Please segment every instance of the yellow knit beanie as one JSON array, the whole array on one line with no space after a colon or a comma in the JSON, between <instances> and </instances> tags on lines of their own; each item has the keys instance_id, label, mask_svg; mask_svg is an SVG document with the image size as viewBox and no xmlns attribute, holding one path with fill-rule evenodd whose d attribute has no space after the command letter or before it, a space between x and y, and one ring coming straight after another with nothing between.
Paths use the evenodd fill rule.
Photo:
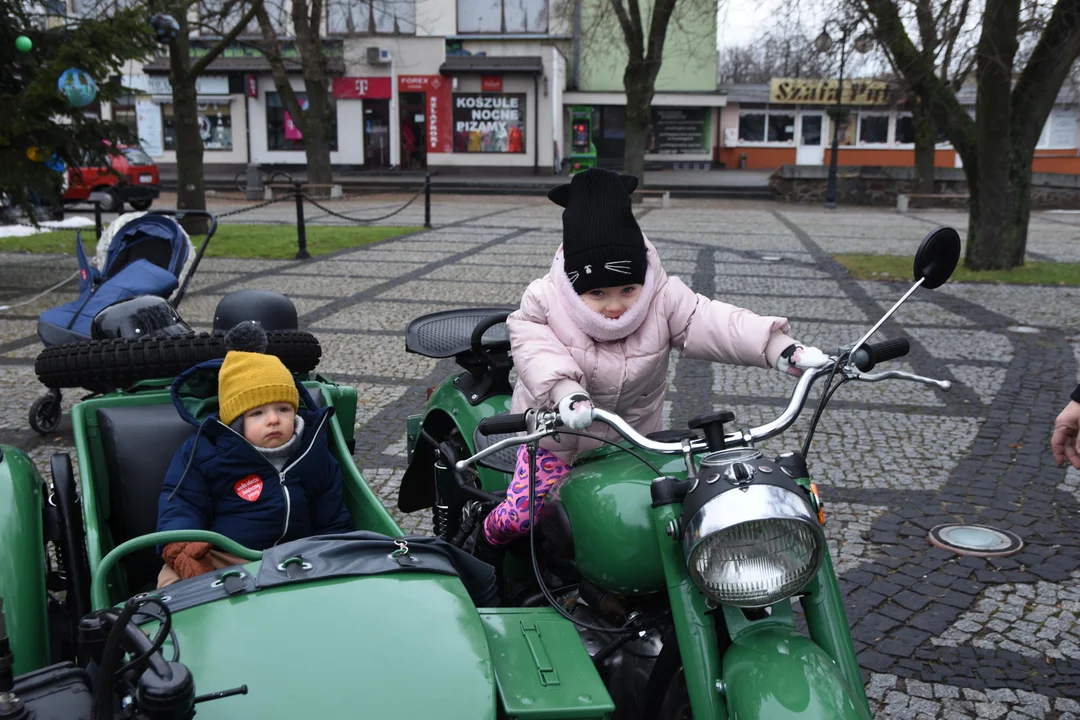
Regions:
<instances>
[{"instance_id":1,"label":"yellow knit beanie","mask_svg":"<svg viewBox=\"0 0 1080 720\"><path fill-rule=\"evenodd\" d=\"M230 349L221 365L218 376L219 417L228 426L251 409L264 405L277 402L289 403L295 410L299 408L299 393L291 373L276 356L236 349ZM260 328L252 323L244 323L231 331L226 339L226 347L235 347L241 344L251 348L251 343L230 342L237 331L244 327L245 339L257 331L256 338L261 334L261 346L265 347L265 335Z\"/></svg>"}]
</instances>

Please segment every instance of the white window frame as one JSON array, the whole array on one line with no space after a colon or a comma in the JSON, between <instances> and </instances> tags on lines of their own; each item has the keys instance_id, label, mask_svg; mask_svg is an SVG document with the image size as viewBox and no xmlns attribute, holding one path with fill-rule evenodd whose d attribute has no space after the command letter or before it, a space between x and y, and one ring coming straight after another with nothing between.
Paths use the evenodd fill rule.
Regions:
<instances>
[{"instance_id":1,"label":"white window frame","mask_svg":"<svg viewBox=\"0 0 1080 720\"><path fill-rule=\"evenodd\" d=\"M804 147L801 142L802 134L802 126L803 120L807 115L822 118L821 137L821 147L831 147L831 134L830 119L826 110L823 108L818 110L808 109L799 109L796 113L796 122L795 147Z\"/></svg>"},{"instance_id":2,"label":"white window frame","mask_svg":"<svg viewBox=\"0 0 1080 720\"><path fill-rule=\"evenodd\" d=\"M739 110L740 126L743 115L765 115L765 122L762 141L747 141L740 138L737 139L737 147L787 148L793 148L797 146L799 115L798 109L786 110L774 110L765 108ZM769 120L771 116L780 116L783 115L790 115L794 118L795 130L790 141L768 141Z\"/></svg>"}]
</instances>

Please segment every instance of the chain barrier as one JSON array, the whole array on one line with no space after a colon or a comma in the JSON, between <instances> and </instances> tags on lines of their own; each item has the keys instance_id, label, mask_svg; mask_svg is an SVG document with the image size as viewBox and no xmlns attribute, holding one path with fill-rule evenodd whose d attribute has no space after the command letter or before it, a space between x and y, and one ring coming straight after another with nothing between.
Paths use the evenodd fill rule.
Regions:
<instances>
[{"instance_id":1,"label":"chain barrier","mask_svg":"<svg viewBox=\"0 0 1080 720\"><path fill-rule=\"evenodd\" d=\"M216 214L217 220L250 211L263 208L281 202L291 199L290 195L279 198L276 198L254 205L237 209L223 213Z\"/></svg>"},{"instance_id":2,"label":"chain barrier","mask_svg":"<svg viewBox=\"0 0 1080 720\"><path fill-rule=\"evenodd\" d=\"M366 223L375 222L387 219L396 215L402 212L406 209L422 195L424 191L422 190L416 193L401 207L388 214L373 218L354 218L334 211L326 207L306 194L303 195L304 199L322 211L334 217L356 223Z\"/></svg>"}]
</instances>

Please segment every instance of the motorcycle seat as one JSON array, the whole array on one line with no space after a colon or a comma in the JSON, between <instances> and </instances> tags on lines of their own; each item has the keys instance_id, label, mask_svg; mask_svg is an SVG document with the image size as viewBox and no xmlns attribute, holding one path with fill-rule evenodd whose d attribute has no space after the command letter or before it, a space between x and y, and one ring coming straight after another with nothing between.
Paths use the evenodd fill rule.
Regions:
<instances>
[{"instance_id":1,"label":"motorcycle seat","mask_svg":"<svg viewBox=\"0 0 1080 720\"><path fill-rule=\"evenodd\" d=\"M485 458L476 464L500 472L511 474L515 472L518 446L511 446L501 450L494 454ZM498 434L486 436L481 434L477 427L473 436L475 451L479 452L504 439L514 436L518 433Z\"/></svg>"},{"instance_id":2,"label":"motorcycle seat","mask_svg":"<svg viewBox=\"0 0 1080 720\"><path fill-rule=\"evenodd\" d=\"M406 328L406 351L431 358L441 359L472 352L472 333L480 322L496 314L507 314L513 310L508 308L463 308L428 314L412 320ZM488 352L507 352L510 347L506 322L497 322L483 334L482 345Z\"/></svg>"}]
</instances>

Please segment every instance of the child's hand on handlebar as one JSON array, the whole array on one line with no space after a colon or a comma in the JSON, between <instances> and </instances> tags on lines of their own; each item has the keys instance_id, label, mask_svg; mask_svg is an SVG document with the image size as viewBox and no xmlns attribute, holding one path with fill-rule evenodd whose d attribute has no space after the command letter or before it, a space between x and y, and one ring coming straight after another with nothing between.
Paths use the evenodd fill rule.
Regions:
<instances>
[{"instance_id":1,"label":"child's hand on handlebar","mask_svg":"<svg viewBox=\"0 0 1080 720\"><path fill-rule=\"evenodd\" d=\"M559 419L565 427L575 430L583 430L592 424L594 408L590 397L584 393L574 393L561 399L558 404L558 413Z\"/></svg>"},{"instance_id":2,"label":"child's hand on handlebar","mask_svg":"<svg viewBox=\"0 0 1080 720\"><path fill-rule=\"evenodd\" d=\"M821 367L825 365L830 361L830 357L819 349L812 346L806 346L794 343L782 352L777 362L777 369L786 374L796 377L800 377L804 370Z\"/></svg>"}]
</instances>

